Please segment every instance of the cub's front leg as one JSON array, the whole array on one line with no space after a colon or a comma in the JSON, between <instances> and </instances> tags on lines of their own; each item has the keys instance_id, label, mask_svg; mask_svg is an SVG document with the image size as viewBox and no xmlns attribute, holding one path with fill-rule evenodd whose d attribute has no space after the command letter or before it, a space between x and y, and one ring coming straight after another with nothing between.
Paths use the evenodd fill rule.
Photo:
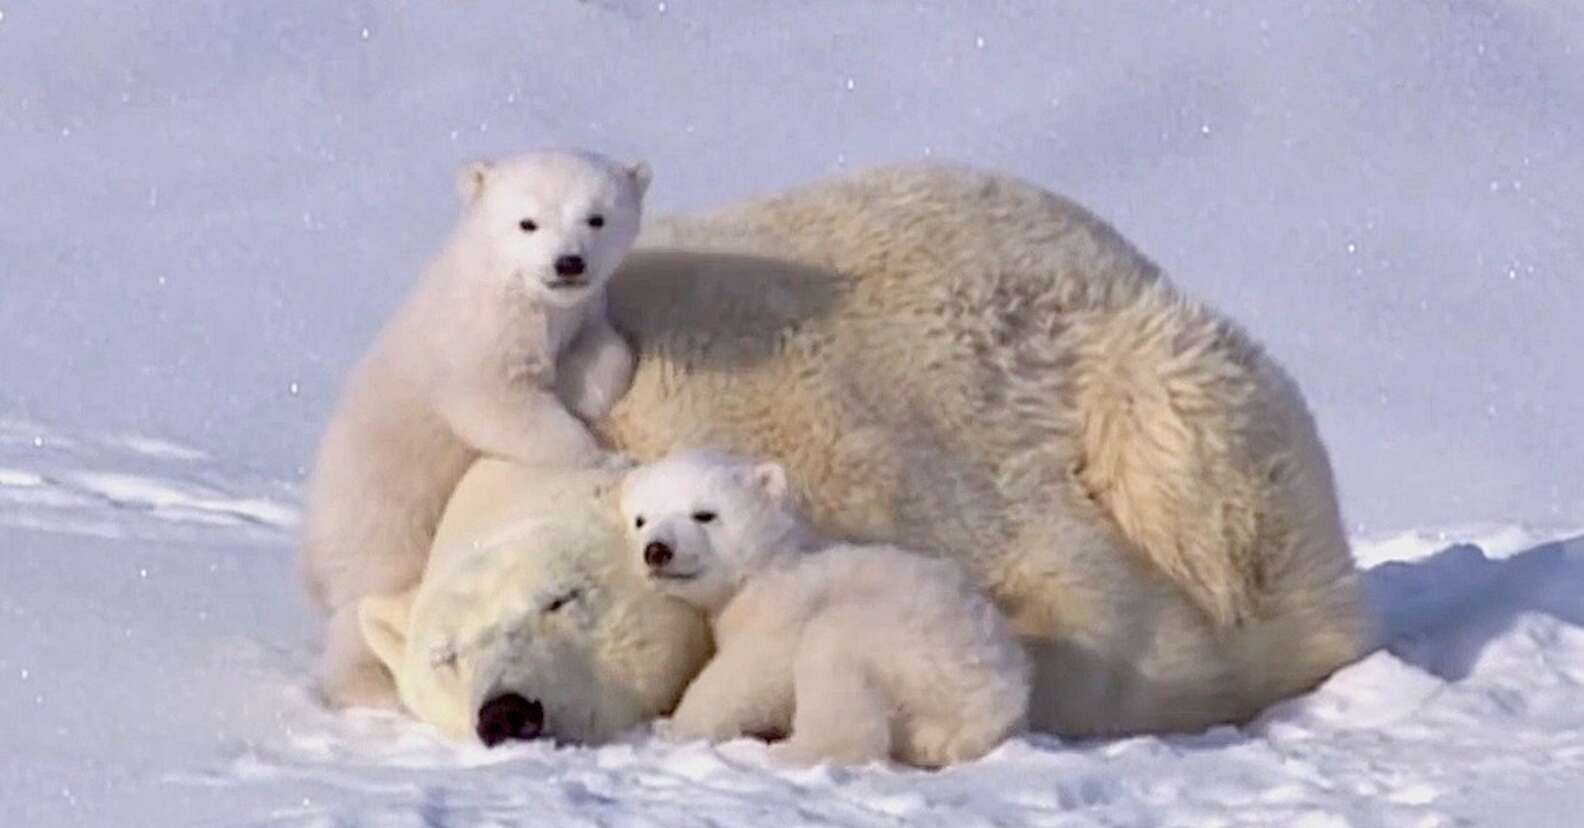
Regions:
<instances>
[{"instance_id":1,"label":"cub's front leg","mask_svg":"<svg viewBox=\"0 0 1584 828\"><path fill-rule=\"evenodd\" d=\"M557 370L557 393L571 411L584 421L591 424L603 418L628 390L633 376L636 357L628 342L602 317L589 322L564 355Z\"/></svg>"},{"instance_id":2,"label":"cub's front leg","mask_svg":"<svg viewBox=\"0 0 1584 828\"><path fill-rule=\"evenodd\" d=\"M793 692L790 662L786 659L763 654L750 646L721 650L689 685L673 715L656 729L668 738L677 741L701 739L716 743L747 735L756 735L788 731L791 725Z\"/></svg>"},{"instance_id":3,"label":"cub's front leg","mask_svg":"<svg viewBox=\"0 0 1584 828\"><path fill-rule=\"evenodd\" d=\"M515 387L462 390L449 398L442 412L445 421L461 440L482 454L508 459L530 465L578 465L592 463L602 452L597 440L584 423L570 413L554 393L533 386Z\"/></svg>"}]
</instances>

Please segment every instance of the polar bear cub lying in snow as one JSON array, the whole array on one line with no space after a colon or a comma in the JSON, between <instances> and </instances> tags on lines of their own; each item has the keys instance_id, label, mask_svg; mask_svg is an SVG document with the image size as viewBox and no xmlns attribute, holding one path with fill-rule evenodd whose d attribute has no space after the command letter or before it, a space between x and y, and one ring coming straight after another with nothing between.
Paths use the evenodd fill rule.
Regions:
<instances>
[{"instance_id":1,"label":"polar bear cub lying in snow","mask_svg":"<svg viewBox=\"0 0 1584 828\"><path fill-rule=\"evenodd\" d=\"M711 450L681 451L632 472L623 483L621 507L632 542L631 559L652 586L703 610L715 636L717 654L691 683L663 731L671 738L721 741L742 735L791 731L786 741L770 749L775 760L799 764L827 761L851 765L890 758L930 768L978 758L1024 725L1030 691L1030 666L1008 623L959 564L884 545L856 545L820 540L801 514L781 465Z\"/></svg>"},{"instance_id":2,"label":"polar bear cub lying in snow","mask_svg":"<svg viewBox=\"0 0 1584 828\"><path fill-rule=\"evenodd\" d=\"M545 150L466 167L459 180L465 210L451 240L353 373L321 443L309 495L302 558L311 597L329 614L320 682L329 699L340 704L389 705L396 699L392 678L362 643L355 610L364 594L401 592L418 583L442 507L466 469L481 454L529 464L587 464L600 456L600 446L587 425L604 416L630 383L635 359L606 316L605 284L629 251L639 231L642 200L651 175L646 164L625 165L582 151Z\"/></svg>"}]
</instances>

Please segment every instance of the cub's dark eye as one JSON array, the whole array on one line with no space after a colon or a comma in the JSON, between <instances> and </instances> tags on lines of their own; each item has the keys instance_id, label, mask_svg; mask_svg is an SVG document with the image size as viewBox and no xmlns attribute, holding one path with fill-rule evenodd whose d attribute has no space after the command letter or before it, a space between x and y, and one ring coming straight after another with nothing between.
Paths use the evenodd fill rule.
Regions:
<instances>
[{"instance_id":1,"label":"cub's dark eye","mask_svg":"<svg viewBox=\"0 0 1584 828\"><path fill-rule=\"evenodd\" d=\"M699 523L709 523L715 520L717 516L715 512L711 511L699 511L692 514L692 519Z\"/></svg>"},{"instance_id":2,"label":"cub's dark eye","mask_svg":"<svg viewBox=\"0 0 1584 828\"><path fill-rule=\"evenodd\" d=\"M605 219L601 214L596 214L591 216L587 219L587 223L590 227L597 228L603 227L605 223Z\"/></svg>"},{"instance_id":3,"label":"cub's dark eye","mask_svg":"<svg viewBox=\"0 0 1584 828\"><path fill-rule=\"evenodd\" d=\"M518 224L519 228L526 233L531 233L539 229L537 224L533 219L524 218Z\"/></svg>"},{"instance_id":4,"label":"cub's dark eye","mask_svg":"<svg viewBox=\"0 0 1584 828\"><path fill-rule=\"evenodd\" d=\"M581 590L575 589L562 595L558 596L545 606L545 612L550 613L556 612L581 596Z\"/></svg>"},{"instance_id":5,"label":"cub's dark eye","mask_svg":"<svg viewBox=\"0 0 1584 828\"><path fill-rule=\"evenodd\" d=\"M641 529L645 525L646 521L643 516L637 516L634 521L634 527Z\"/></svg>"}]
</instances>

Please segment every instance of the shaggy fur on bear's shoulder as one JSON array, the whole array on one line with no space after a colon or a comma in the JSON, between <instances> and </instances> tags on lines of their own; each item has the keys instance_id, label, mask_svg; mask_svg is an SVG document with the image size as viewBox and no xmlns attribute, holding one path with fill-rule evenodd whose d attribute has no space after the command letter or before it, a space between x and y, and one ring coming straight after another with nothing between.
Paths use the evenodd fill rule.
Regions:
<instances>
[{"instance_id":1,"label":"shaggy fur on bear's shoulder","mask_svg":"<svg viewBox=\"0 0 1584 828\"><path fill-rule=\"evenodd\" d=\"M1303 398L1281 368L1236 324L1178 292L1158 269L1105 224L1071 203L1020 181L961 167L917 163L878 169L649 228L611 285L610 313L641 353L633 383L605 426L611 440L643 461L682 445L711 445L784 460L825 533L937 551L968 564L1025 638L1036 666L1032 724L1067 735L1182 729L1247 718L1272 701L1308 688L1370 646L1371 630L1340 521L1329 462Z\"/></svg>"}]
</instances>

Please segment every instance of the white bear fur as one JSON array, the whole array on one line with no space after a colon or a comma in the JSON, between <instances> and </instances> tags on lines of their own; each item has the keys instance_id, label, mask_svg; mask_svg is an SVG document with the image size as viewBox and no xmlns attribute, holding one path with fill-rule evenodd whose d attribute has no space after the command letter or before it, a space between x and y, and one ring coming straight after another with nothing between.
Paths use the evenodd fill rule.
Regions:
<instances>
[{"instance_id":1,"label":"white bear fur","mask_svg":"<svg viewBox=\"0 0 1584 828\"><path fill-rule=\"evenodd\" d=\"M360 603L361 630L373 650L395 677L402 705L452 739L476 742L477 711L488 699L512 691L543 705L545 737L567 742L597 743L673 709L688 679L700 669L711 653L708 631L699 612L647 588L625 563L614 493L625 470L611 466L547 472L493 459L482 459L462 479L437 530L434 550L419 586L401 593L365 596ZM509 500L493 497L500 491L513 492Z\"/></svg>"},{"instance_id":2,"label":"white bear fur","mask_svg":"<svg viewBox=\"0 0 1584 828\"><path fill-rule=\"evenodd\" d=\"M621 508L631 541L628 555L632 568L652 586L707 613L717 653L688 687L665 729L672 738L722 741L753 733L791 733L770 751L774 759L799 764L826 762L860 764L891 759L929 768L977 759L1024 725L1030 690L1030 671L1024 652L1004 619L958 562L922 556L893 546L840 544L817 536L800 514L780 464L703 450L675 452L634 472L623 485Z\"/></svg>"},{"instance_id":3,"label":"white bear fur","mask_svg":"<svg viewBox=\"0 0 1584 828\"><path fill-rule=\"evenodd\" d=\"M965 564L1022 636L1035 669L1030 725L1068 736L1190 729L1247 719L1271 702L1310 688L1373 645L1373 633L1343 532L1327 455L1297 386L1238 326L1180 293L1153 265L1104 223L1059 197L1015 179L951 165L909 164L862 172L697 216L652 223L609 287L609 313L640 354L631 386L601 426L609 442L645 462L686 444L778 458L799 482L813 523L823 535L935 552ZM405 588L411 576L367 555L365 579ZM518 494L505 483L496 490L471 489L468 497L509 503Z\"/></svg>"},{"instance_id":4,"label":"white bear fur","mask_svg":"<svg viewBox=\"0 0 1584 828\"><path fill-rule=\"evenodd\" d=\"M1307 689L1372 646L1375 636L1344 535L1328 458L1298 387L1239 326L1179 292L1160 271L1108 226L1072 203L1016 179L943 164L904 164L854 174L648 228L612 283L609 312L641 354L633 382L604 425L611 442L642 462L682 445L708 445L780 460L803 485L814 522L824 534L937 552L967 564L1027 642L1036 670L1031 725L1068 736L1187 729L1247 719L1273 701Z\"/></svg>"},{"instance_id":5,"label":"white bear fur","mask_svg":"<svg viewBox=\"0 0 1584 828\"><path fill-rule=\"evenodd\" d=\"M649 172L643 165L625 167L588 152L542 151L466 168L458 181L466 208L450 240L352 374L321 442L309 490L301 562L314 604L328 614L320 687L331 701L343 704L390 705L390 678L362 645L354 615L357 600L367 593L401 591L417 582L444 502L469 464L482 454L527 463L582 462L596 456L600 446L585 424L600 419L628 385L633 354L605 318L605 283L630 248L638 231ZM587 271L569 284L556 274L555 259L568 254L583 257Z\"/></svg>"}]
</instances>

